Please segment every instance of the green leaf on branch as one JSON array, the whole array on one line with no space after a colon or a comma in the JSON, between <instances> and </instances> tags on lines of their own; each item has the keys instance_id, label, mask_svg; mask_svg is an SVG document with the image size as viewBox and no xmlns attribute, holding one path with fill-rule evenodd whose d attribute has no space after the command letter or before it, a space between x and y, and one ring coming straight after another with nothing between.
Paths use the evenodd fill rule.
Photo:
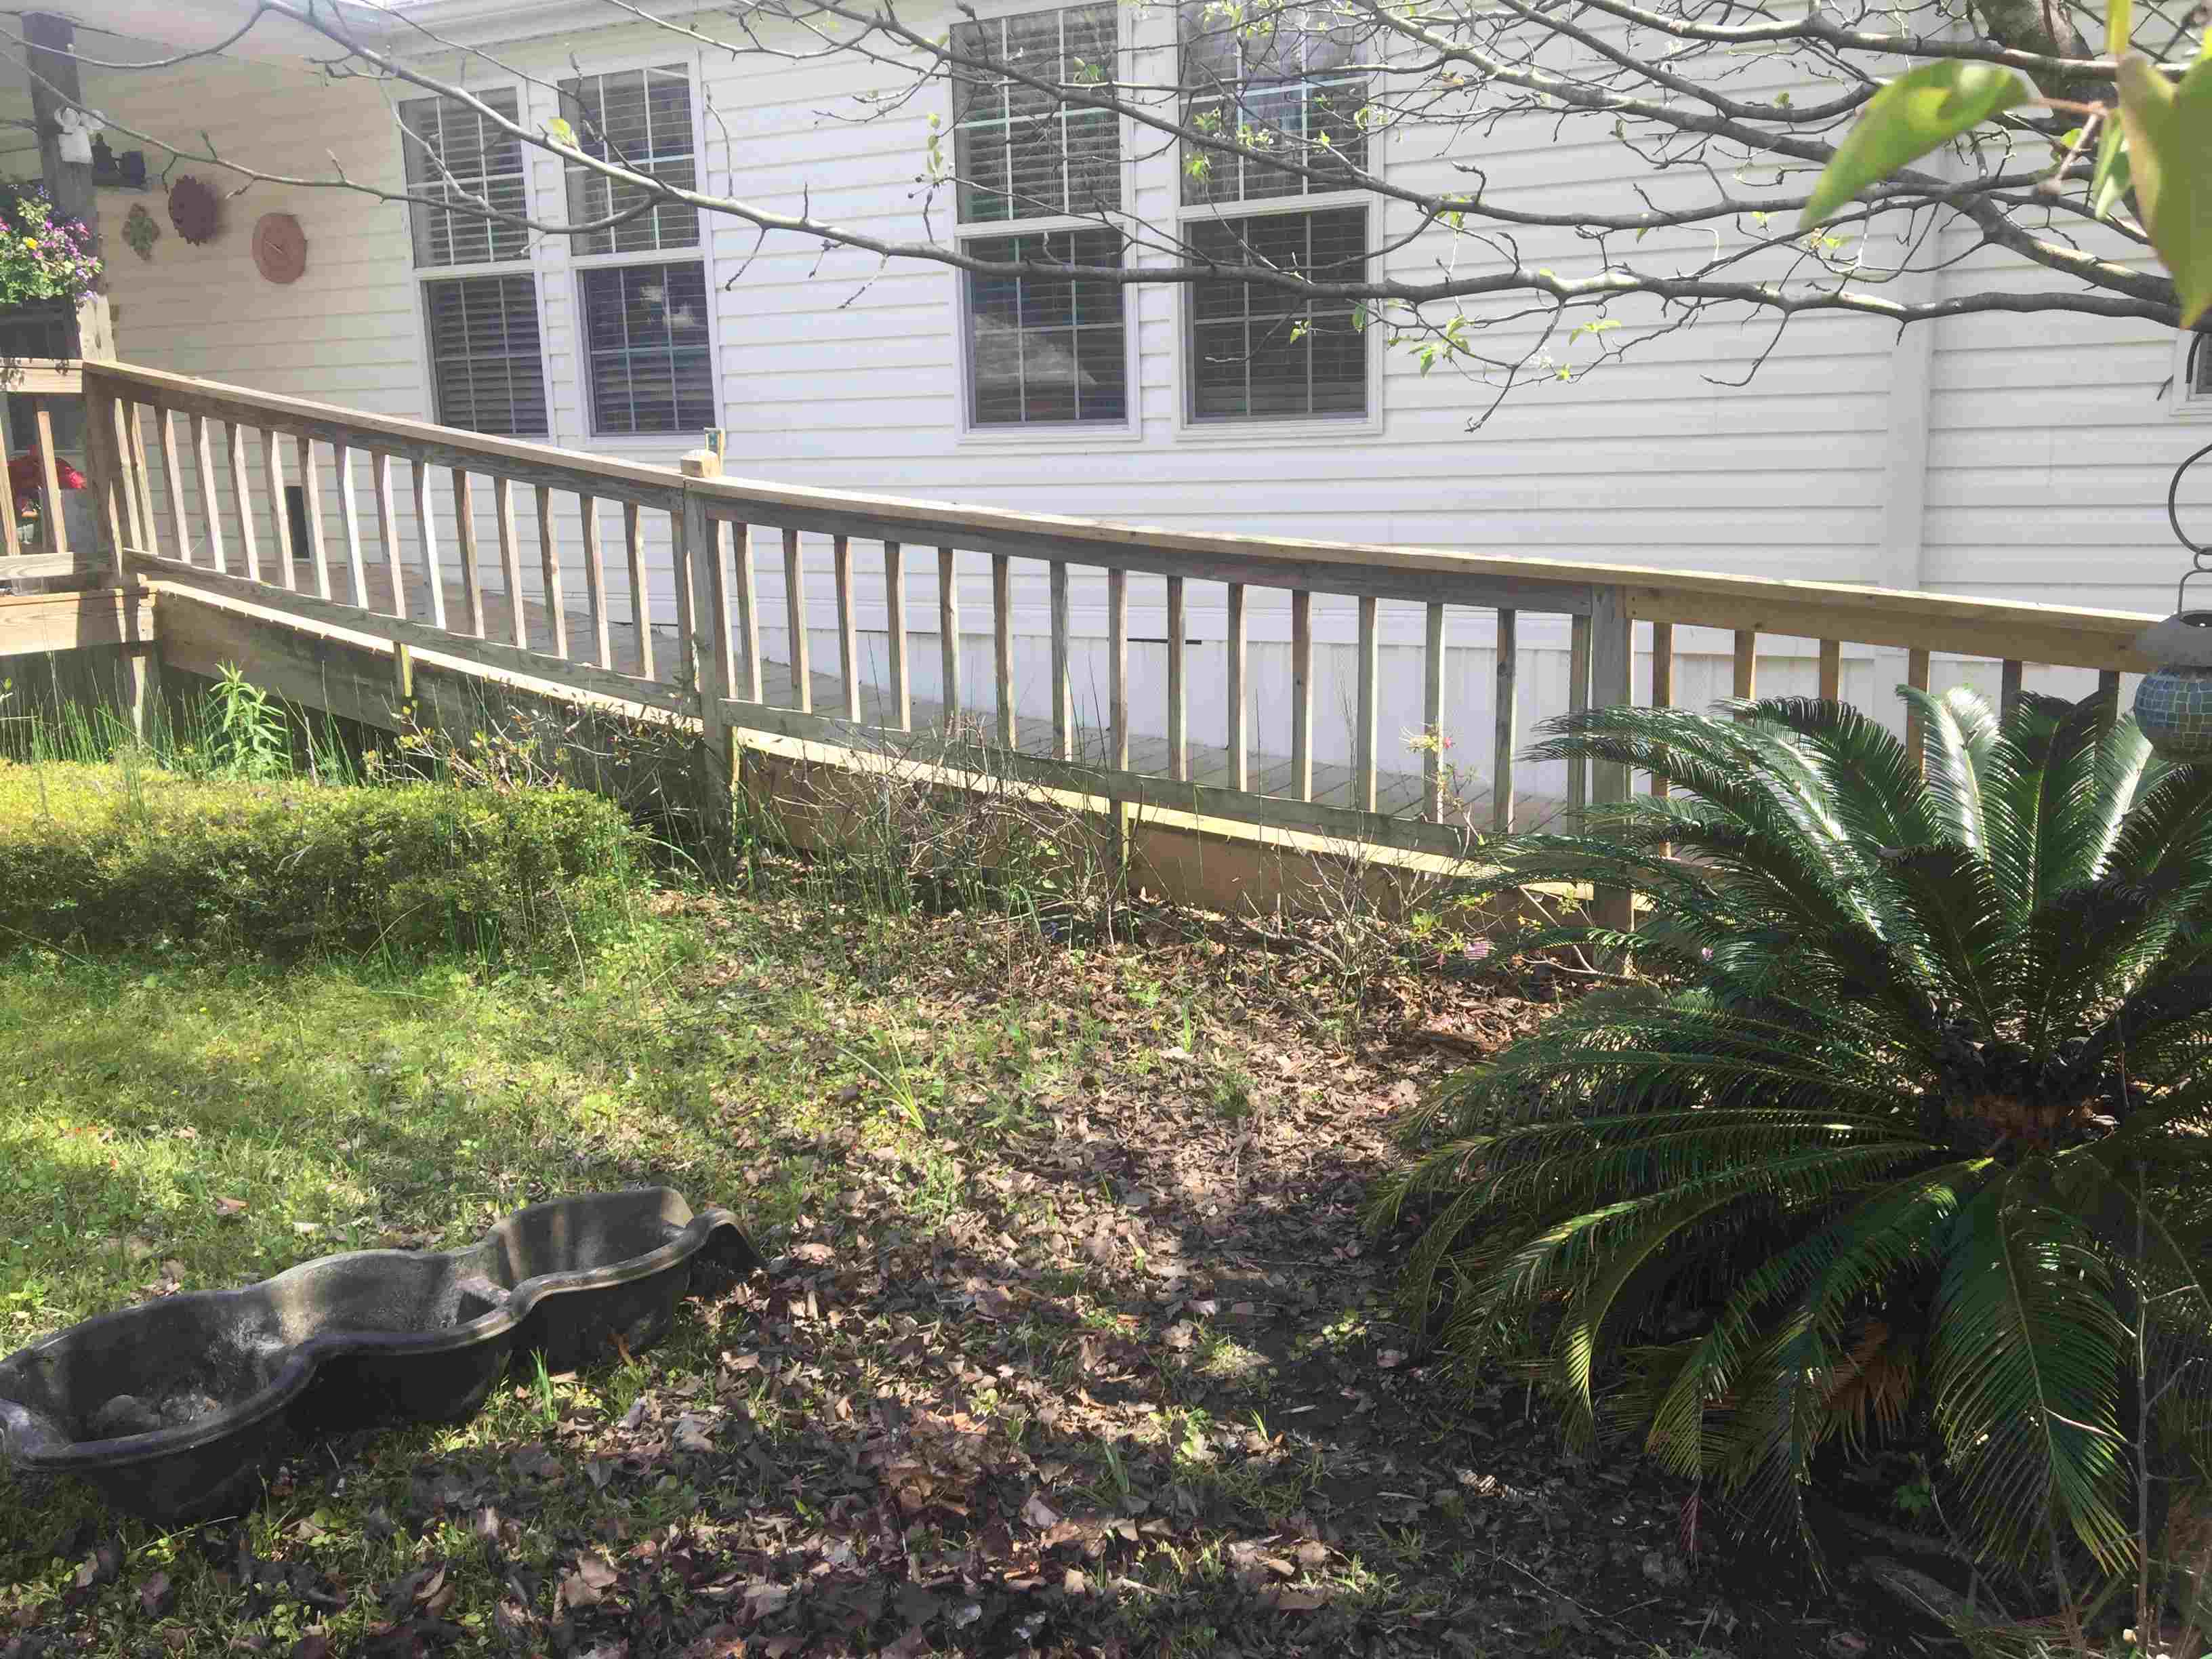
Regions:
<instances>
[{"instance_id":1,"label":"green leaf on branch","mask_svg":"<svg viewBox=\"0 0 2212 1659\"><path fill-rule=\"evenodd\" d=\"M2131 167L2125 140L2125 129L2117 118L2109 120L2100 137L2098 155L2091 186L2092 210L2100 219L2112 217L2132 187Z\"/></svg>"},{"instance_id":2,"label":"green leaf on branch","mask_svg":"<svg viewBox=\"0 0 2212 1659\"><path fill-rule=\"evenodd\" d=\"M2033 84L2018 70L2002 65L1954 60L1925 64L1890 83L1869 102L1824 170L1799 220L1800 229L1810 229L1834 215L1857 193L2002 111L2039 96Z\"/></svg>"},{"instance_id":3,"label":"green leaf on branch","mask_svg":"<svg viewBox=\"0 0 2212 1659\"><path fill-rule=\"evenodd\" d=\"M2175 88L2141 54L2130 52L2118 60L2118 82L2133 185L2144 229L2179 290L2182 328L2192 328L2212 306L2212 60L2200 60Z\"/></svg>"}]
</instances>

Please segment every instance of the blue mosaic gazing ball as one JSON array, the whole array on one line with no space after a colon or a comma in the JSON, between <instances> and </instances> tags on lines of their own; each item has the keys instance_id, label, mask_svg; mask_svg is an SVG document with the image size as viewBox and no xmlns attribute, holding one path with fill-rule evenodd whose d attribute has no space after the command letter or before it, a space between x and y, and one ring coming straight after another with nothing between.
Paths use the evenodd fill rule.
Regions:
<instances>
[{"instance_id":1,"label":"blue mosaic gazing ball","mask_svg":"<svg viewBox=\"0 0 2212 1659\"><path fill-rule=\"evenodd\" d=\"M2212 666L2164 665L2155 669L2142 679L2133 708L2138 726L2156 751L2169 762L2189 763L2212 760Z\"/></svg>"}]
</instances>

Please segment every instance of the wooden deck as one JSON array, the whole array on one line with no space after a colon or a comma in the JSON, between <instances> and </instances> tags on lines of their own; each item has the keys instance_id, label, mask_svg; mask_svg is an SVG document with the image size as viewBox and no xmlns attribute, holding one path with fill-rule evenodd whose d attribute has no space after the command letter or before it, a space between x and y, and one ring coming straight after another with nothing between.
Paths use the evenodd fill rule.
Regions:
<instances>
[{"instance_id":1,"label":"wooden deck","mask_svg":"<svg viewBox=\"0 0 2212 1659\"><path fill-rule=\"evenodd\" d=\"M567 610L565 622L570 658L634 676L641 674L643 660L635 624L610 617L606 629L610 661L598 664L594 625L587 611ZM1376 779L1377 809L1388 816L1413 818L1420 813L1426 782L1420 773L1381 771ZM880 688L863 684L860 717L849 726L853 748L885 750L896 741L887 731L888 699ZM1452 826L1488 834L1493 830L1493 806L1487 781L1468 780L1464 795L1447 791ZM495 570L486 569L480 579L486 638L514 643L514 612ZM1291 795L1292 763L1287 757L1255 750L1246 760L1250 789L1261 795ZM1194 738L1188 745L1190 782L1226 787L1233 783L1228 748ZM1322 805L1353 806L1355 778L1348 765L1316 763L1312 799ZM521 606L528 649L556 656L557 639L550 609L526 595ZM1164 736L1132 735L1129 769L1165 775L1170 770L1170 744ZM1018 752L1043 758L1054 754L1055 733L1049 718L1018 717ZM847 715L840 673L817 671L811 674L812 710L834 718ZM1565 812L1565 803L1522 793L1515 799L1515 829L1539 828ZM788 709L799 706L788 664L766 660L762 670L766 702ZM674 626L654 625L651 642L653 678L671 682L681 647ZM1102 728L1078 726L1073 743L1076 761L1103 769L1109 765L1109 734ZM389 568L363 561L368 599L373 611L393 615ZM407 615L419 620L433 614L427 578L419 568L404 568ZM945 725L943 704L916 697L910 704L917 747ZM468 601L457 573L442 573L446 615L455 628L467 627ZM988 741L996 710L984 708L962 710L963 733L971 741ZM343 559L325 559L331 595L342 600L351 597L351 579ZM313 564L299 560L293 571L298 592L316 592Z\"/></svg>"}]
</instances>

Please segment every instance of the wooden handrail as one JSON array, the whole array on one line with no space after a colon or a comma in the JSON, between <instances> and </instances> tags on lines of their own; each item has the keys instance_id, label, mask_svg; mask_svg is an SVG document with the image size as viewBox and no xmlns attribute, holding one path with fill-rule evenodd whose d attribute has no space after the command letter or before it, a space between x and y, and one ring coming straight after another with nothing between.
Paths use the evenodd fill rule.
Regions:
<instances>
[{"instance_id":1,"label":"wooden handrail","mask_svg":"<svg viewBox=\"0 0 2212 1659\"><path fill-rule=\"evenodd\" d=\"M2155 617L2137 613L1806 580L1397 546L1176 530L1017 510L726 478L692 481L714 516L860 539L896 539L1206 580L1576 615L1589 611L1593 587L1620 587L1631 618L2140 672L2153 665L2132 650L2134 637ZM120 363L91 363L83 371L124 398L320 438L574 490L585 477L599 481L599 495L678 511L684 482L674 470L379 415Z\"/></svg>"}]
</instances>

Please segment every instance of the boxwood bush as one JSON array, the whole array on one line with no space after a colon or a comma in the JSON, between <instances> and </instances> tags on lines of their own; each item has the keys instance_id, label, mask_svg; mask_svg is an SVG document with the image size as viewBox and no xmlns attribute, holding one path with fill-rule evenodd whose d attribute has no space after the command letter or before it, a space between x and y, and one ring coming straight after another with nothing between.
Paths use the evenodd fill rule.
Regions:
<instances>
[{"instance_id":1,"label":"boxwood bush","mask_svg":"<svg viewBox=\"0 0 2212 1659\"><path fill-rule=\"evenodd\" d=\"M295 955L313 951L535 953L592 937L620 916L641 878L641 837L616 806L595 796L557 787L503 792L425 783L383 787L195 779L142 766L0 763L0 947L27 941L99 950L162 943Z\"/></svg>"}]
</instances>

